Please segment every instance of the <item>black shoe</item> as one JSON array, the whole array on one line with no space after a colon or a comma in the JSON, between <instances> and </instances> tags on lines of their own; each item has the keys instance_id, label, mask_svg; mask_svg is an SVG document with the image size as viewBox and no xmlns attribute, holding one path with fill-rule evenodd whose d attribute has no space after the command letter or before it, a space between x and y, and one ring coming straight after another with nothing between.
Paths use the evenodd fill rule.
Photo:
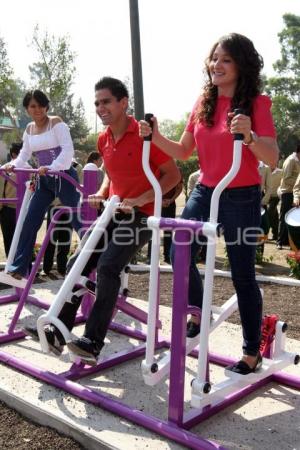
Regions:
<instances>
[{"instance_id":1,"label":"black shoe","mask_svg":"<svg viewBox=\"0 0 300 450\"><path fill-rule=\"evenodd\" d=\"M225 368L226 371L230 371L241 375L247 375L251 373L253 373L260 369L262 366L262 357L260 353L258 353L257 358L257 360L255 365L252 369L245 361L241 360L234 364Z\"/></svg>"},{"instance_id":2,"label":"black shoe","mask_svg":"<svg viewBox=\"0 0 300 450\"><path fill-rule=\"evenodd\" d=\"M276 248L279 250L282 250L283 248L284 247L280 244L277 244Z\"/></svg>"},{"instance_id":3,"label":"black shoe","mask_svg":"<svg viewBox=\"0 0 300 450\"><path fill-rule=\"evenodd\" d=\"M58 332L56 330L54 326L50 325L46 326L44 330L49 347L50 351L51 352L57 356L59 356L62 354L65 343L64 339L57 336ZM25 334L29 336L35 341L39 342L39 337L38 332L36 327L32 327L28 326L29 327L24 327L22 330Z\"/></svg>"},{"instance_id":4,"label":"black shoe","mask_svg":"<svg viewBox=\"0 0 300 450\"><path fill-rule=\"evenodd\" d=\"M194 338L196 336L200 333L200 324L197 324L191 321L188 321L187 324L187 330L186 337L190 338Z\"/></svg>"},{"instance_id":5,"label":"black shoe","mask_svg":"<svg viewBox=\"0 0 300 450\"><path fill-rule=\"evenodd\" d=\"M94 341L84 336L83 337L74 339L66 344L70 351L81 358L81 360L87 364L92 366L96 366L98 357L100 353L101 347Z\"/></svg>"}]
</instances>

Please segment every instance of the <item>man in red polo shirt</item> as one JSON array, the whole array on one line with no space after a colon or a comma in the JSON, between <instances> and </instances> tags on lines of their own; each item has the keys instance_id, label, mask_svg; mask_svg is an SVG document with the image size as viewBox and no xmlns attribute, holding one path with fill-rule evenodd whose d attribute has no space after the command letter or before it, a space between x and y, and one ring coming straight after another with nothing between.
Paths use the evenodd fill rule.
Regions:
<instances>
[{"instance_id":1,"label":"man in red polo shirt","mask_svg":"<svg viewBox=\"0 0 300 450\"><path fill-rule=\"evenodd\" d=\"M132 116L127 115L128 101L128 92L126 86L119 80L109 77L104 77L95 86L95 101L96 111L103 124L107 126L106 130L99 135L98 142L98 149L103 159L105 170L105 176L99 191L93 195L89 196L89 204L98 208L102 200L109 198L113 194L118 195L121 200L120 210L116 214L109 224L104 235L99 241L81 275L87 276L97 267L97 280L96 299L86 324L84 334L81 338L77 338L68 343L69 349L88 364L95 365L104 341L117 299L120 286L120 273L136 253L151 237L151 232L147 227L147 217L153 213L154 190L145 175L142 165L142 156L143 140L139 137L138 123ZM150 157L150 165L153 172L159 181L163 194L171 190L180 180L180 173L173 159L161 152L155 145L151 144ZM73 327L77 310L81 303L82 297L72 297L72 303L66 302L59 316L70 331ZM51 324L45 331L50 348L58 356L62 351L65 343L60 331ZM89 235L88 231L83 238L78 249L69 261L67 270L70 270ZM27 327L27 333L34 337L34 332Z\"/></svg>"}]
</instances>

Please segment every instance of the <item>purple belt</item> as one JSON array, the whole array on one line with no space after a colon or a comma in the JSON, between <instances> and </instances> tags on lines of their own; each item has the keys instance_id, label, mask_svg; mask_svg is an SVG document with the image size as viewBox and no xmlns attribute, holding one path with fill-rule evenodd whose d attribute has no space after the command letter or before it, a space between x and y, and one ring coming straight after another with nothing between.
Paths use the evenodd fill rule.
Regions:
<instances>
[{"instance_id":1,"label":"purple belt","mask_svg":"<svg viewBox=\"0 0 300 450\"><path fill-rule=\"evenodd\" d=\"M58 147L45 150L42 150L34 153L38 161L38 165L40 166L51 165L53 161L57 158L61 151L61 147L59 145Z\"/></svg>"}]
</instances>

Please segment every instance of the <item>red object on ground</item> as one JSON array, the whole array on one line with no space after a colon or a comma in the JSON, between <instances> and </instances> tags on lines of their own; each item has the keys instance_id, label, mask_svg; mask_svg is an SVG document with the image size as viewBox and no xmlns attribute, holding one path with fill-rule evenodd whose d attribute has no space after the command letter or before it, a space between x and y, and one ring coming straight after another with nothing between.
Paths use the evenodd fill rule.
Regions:
<instances>
[{"instance_id":1,"label":"red object on ground","mask_svg":"<svg viewBox=\"0 0 300 450\"><path fill-rule=\"evenodd\" d=\"M261 334L261 339L260 348L259 350L262 356L268 356L266 355L270 348L272 342L273 342L275 335L276 328L276 324L279 319L279 316L275 314L270 314L272 315L268 315L264 316L262 323Z\"/></svg>"}]
</instances>

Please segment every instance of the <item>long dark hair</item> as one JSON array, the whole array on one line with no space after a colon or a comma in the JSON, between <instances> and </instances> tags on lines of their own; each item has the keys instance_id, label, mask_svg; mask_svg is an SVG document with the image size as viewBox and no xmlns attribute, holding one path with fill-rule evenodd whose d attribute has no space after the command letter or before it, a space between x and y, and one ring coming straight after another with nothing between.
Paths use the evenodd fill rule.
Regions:
<instances>
[{"instance_id":1,"label":"long dark hair","mask_svg":"<svg viewBox=\"0 0 300 450\"><path fill-rule=\"evenodd\" d=\"M213 85L210 74L209 65L213 57L216 47L220 44L225 51L229 54L236 64L239 75L236 88L231 103L231 112L236 108L243 108L246 114L251 116L253 100L261 91L262 87L261 70L263 67L263 59L256 50L251 40L244 36L236 33L231 33L220 38L213 46L208 57L205 62L205 69L207 80L204 86L202 98L195 116L196 121L204 123L207 127L212 127L214 124L213 118L216 106L218 95L218 91L217 86Z\"/></svg>"}]
</instances>

